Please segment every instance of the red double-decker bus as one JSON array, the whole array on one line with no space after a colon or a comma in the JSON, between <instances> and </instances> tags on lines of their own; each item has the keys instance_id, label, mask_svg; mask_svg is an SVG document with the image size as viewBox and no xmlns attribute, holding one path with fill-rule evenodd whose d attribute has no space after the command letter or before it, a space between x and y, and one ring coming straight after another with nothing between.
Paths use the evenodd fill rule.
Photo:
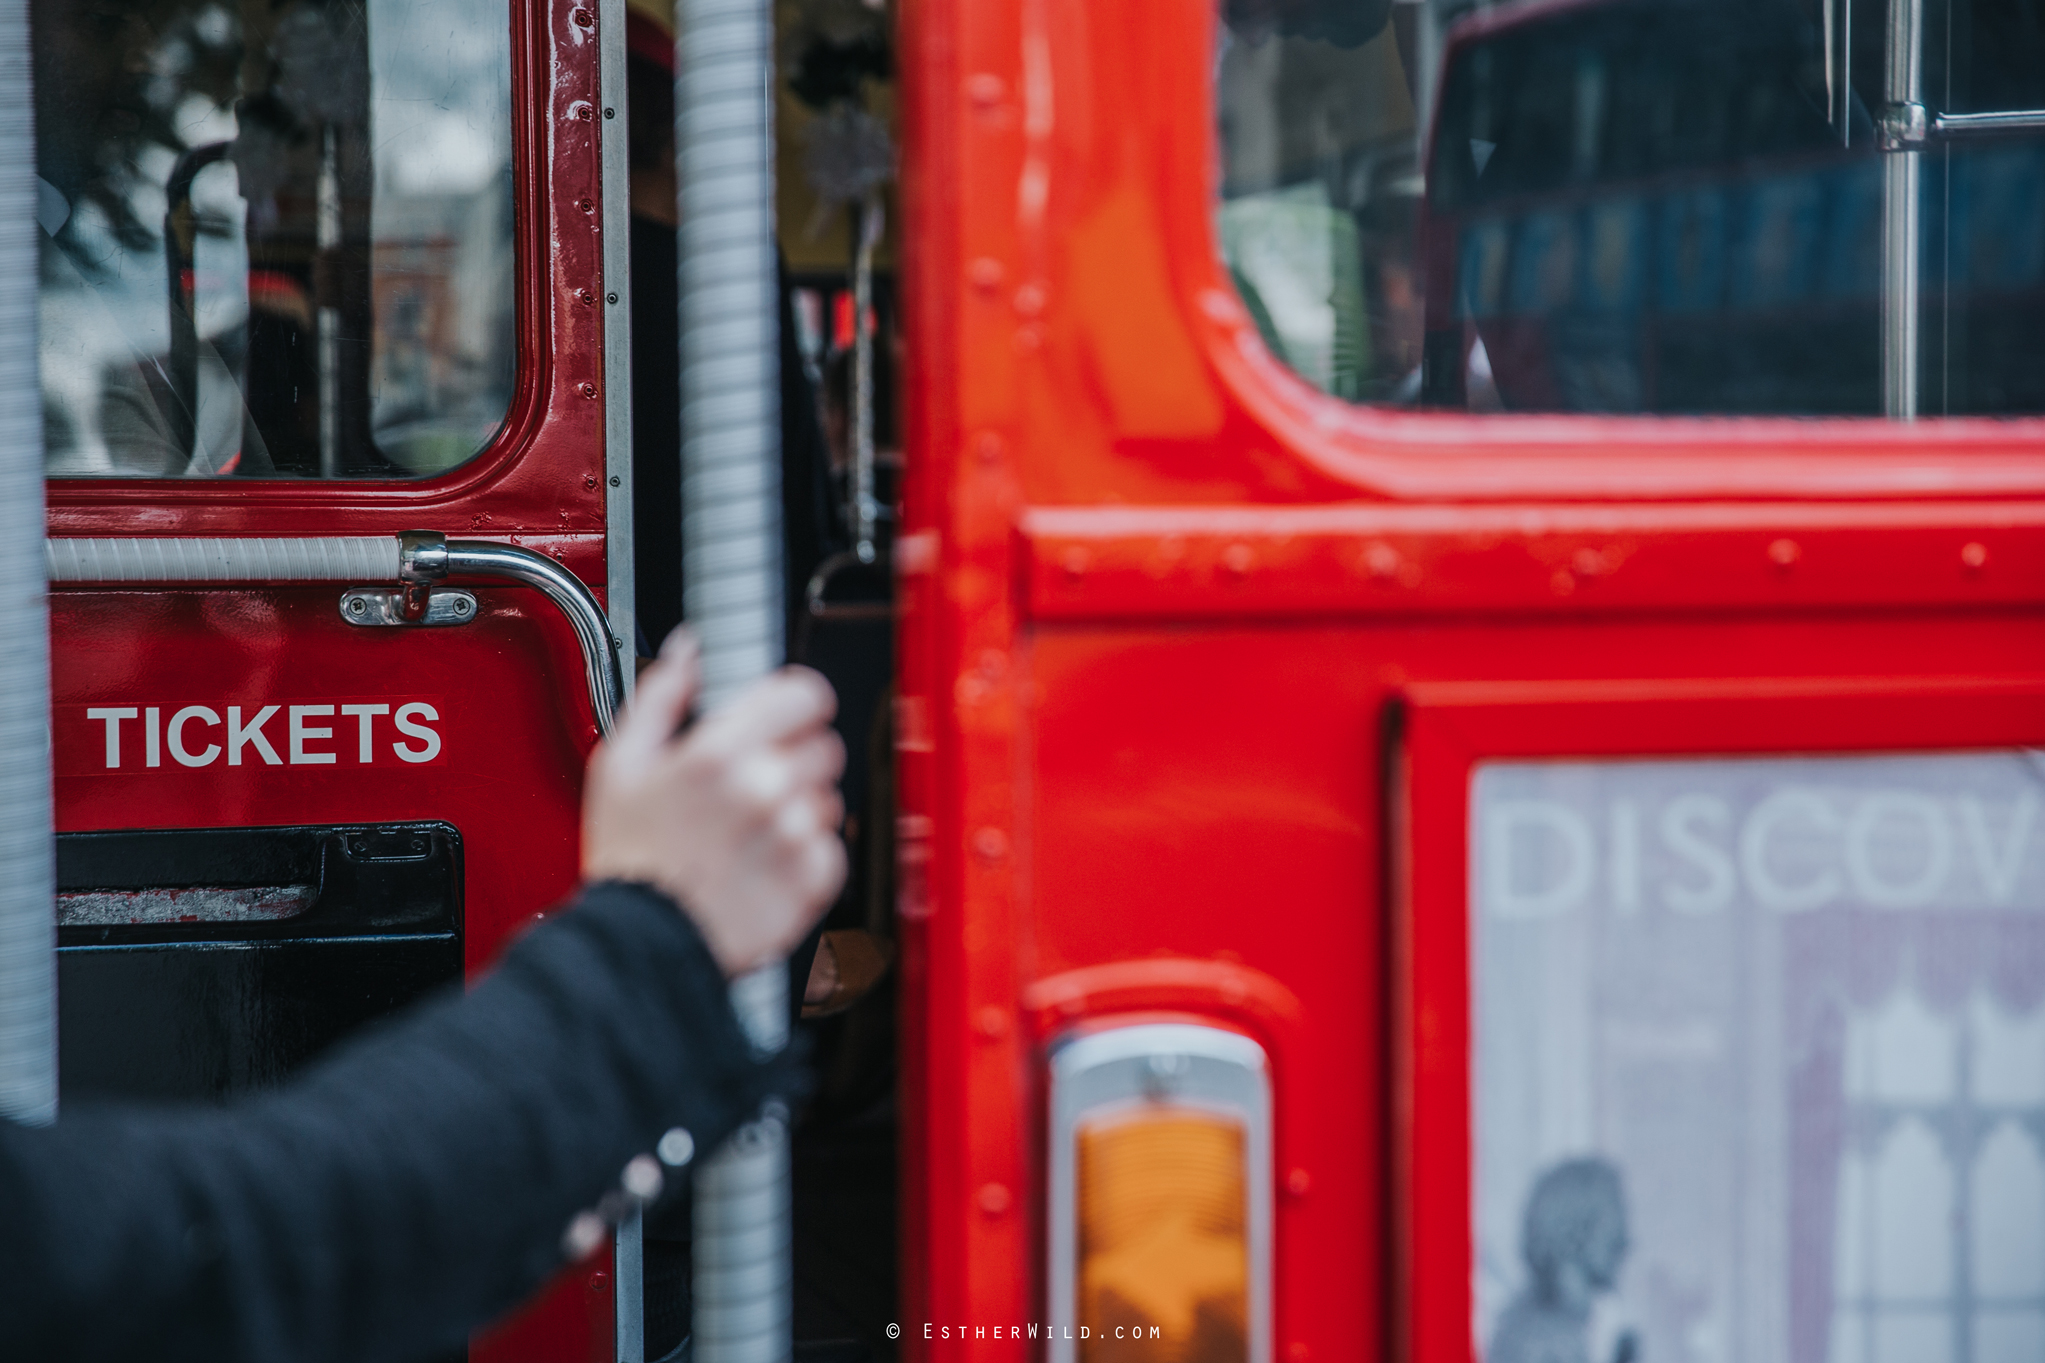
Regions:
<instances>
[{"instance_id":1,"label":"red double-decker bus","mask_svg":"<svg viewBox=\"0 0 2045 1363\"><path fill-rule=\"evenodd\" d=\"M1120 3L785 0L771 8L780 277L756 319L779 343L779 641L839 685L855 878L790 985L807 1012L817 1089L793 1122L792 1277L778 1357L1216 1362L2035 1359L2045 1352L2045 667L2045 12L2025 0L1124 0ZM574 881L579 770L644 654L684 615L683 546L718 524L685 500L677 446L693 419L675 289L689 287L690 147L675 147L675 15L625 0L54 0L34 7L64 1097L212 1097L274 1083L335 1039L440 983L473 975ZM654 1360L691 1347L687 1215L659 1208L470 1349L474 1358Z\"/></svg>"}]
</instances>

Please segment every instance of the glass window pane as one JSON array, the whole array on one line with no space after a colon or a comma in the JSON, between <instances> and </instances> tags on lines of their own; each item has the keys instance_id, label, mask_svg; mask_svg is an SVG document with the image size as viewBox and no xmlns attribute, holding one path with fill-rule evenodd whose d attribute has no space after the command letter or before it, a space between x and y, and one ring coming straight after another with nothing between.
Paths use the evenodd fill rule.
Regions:
<instances>
[{"instance_id":1,"label":"glass window pane","mask_svg":"<svg viewBox=\"0 0 2045 1363\"><path fill-rule=\"evenodd\" d=\"M32 9L42 255L41 348L48 472L52 475L412 478L439 473L476 455L502 426L514 380L509 13L505 0L35 0Z\"/></svg>"},{"instance_id":2,"label":"glass window pane","mask_svg":"<svg viewBox=\"0 0 2045 1363\"><path fill-rule=\"evenodd\" d=\"M1218 236L1237 288L1272 352L1314 385L1346 399L1462 410L1871 415L1898 410L1883 386L1885 330L1905 349L1911 338L1884 320L1884 195L1914 203L1918 232L1915 320L1915 411L1927 415L2045 413L2045 136L2035 129L1985 136L1939 131L1917 152L1882 151L1876 129L1886 103L1888 0L1531 0L1495 5L1458 0L1223 0L1217 81L1222 177ZM2029 0L1927 0L1918 49L1928 116L2045 109L2045 11ZM1915 164L1917 193L1885 184L1886 164Z\"/></svg>"},{"instance_id":3,"label":"glass window pane","mask_svg":"<svg viewBox=\"0 0 2045 1363\"><path fill-rule=\"evenodd\" d=\"M1482 765L1472 784L1470 847L1475 1335L1486 1363L1570 1357L1592 1363L1668 1358L1776 1363L2019 1356L2045 1320L2045 759L2014 752L1826 759Z\"/></svg>"}]
</instances>

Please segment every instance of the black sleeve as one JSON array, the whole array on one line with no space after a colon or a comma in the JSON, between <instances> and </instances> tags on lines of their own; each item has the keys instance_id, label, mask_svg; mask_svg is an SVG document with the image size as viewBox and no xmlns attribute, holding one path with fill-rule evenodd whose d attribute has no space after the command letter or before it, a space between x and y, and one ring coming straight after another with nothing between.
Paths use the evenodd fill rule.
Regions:
<instances>
[{"instance_id":1,"label":"black sleeve","mask_svg":"<svg viewBox=\"0 0 2045 1363\"><path fill-rule=\"evenodd\" d=\"M80 1111L43 1130L0 1123L0 1345L7 1357L291 1362L297 1360L406 1360L459 1344L562 1266L560 1242L567 1220L615 1186L623 1165L675 1125L688 1128L707 1151L779 1087L777 1068L754 1059L728 1003L725 981L696 931L670 901L643 887L606 883L528 933L471 993L442 998L337 1051L287 1088L221 1108Z\"/></svg>"}]
</instances>

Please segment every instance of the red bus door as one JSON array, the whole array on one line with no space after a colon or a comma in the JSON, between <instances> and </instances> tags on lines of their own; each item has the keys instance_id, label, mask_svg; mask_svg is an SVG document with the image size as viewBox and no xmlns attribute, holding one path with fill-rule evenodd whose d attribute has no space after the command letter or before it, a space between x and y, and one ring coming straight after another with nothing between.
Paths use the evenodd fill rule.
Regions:
<instances>
[{"instance_id":1,"label":"red bus door","mask_svg":"<svg viewBox=\"0 0 2045 1363\"><path fill-rule=\"evenodd\" d=\"M1492 6L1283 0L1044 4L917 6L906 18L909 446L900 717L904 950L905 1337L917 1358L1320 1360L2035 1358L2045 1341L2045 862L2035 748L2045 737L2045 388L2045 142L2045 51L2031 6L1589 0Z\"/></svg>"},{"instance_id":2,"label":"red bus door","mask_svg":"<svg viewBox=\"0 0 2045 1363\"><path fill-rule=\"evenodd\" d=\"M624 404L622 138L604 141L622 72L622 5L590 5L347 0L262 7L35 5L34 42L43 263L41 347L48 459L63 1102L106 1097L211 1098L273 1083L362 1021L488 965L510 936L574 883L581 762L620 696L619 651L631 648L628 417ZM581 1268L477 1356L593 1359L610 1353L608 1263Z\"/></svg>"}]
</instances>

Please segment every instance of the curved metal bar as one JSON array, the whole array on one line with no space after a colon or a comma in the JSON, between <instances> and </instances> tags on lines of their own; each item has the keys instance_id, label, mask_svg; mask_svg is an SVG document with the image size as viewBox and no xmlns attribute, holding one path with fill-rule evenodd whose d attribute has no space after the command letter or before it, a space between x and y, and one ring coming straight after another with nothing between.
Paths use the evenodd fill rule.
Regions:
<instances>
[{"instance_id":1,"label":"curved metal bar","mask_svg":"<svg viewBox=\"0 0 2045 1363\"><path fill-rule=\"evenodd\" d=\"M450 541L435 532L411 531L400 536L400 578L408 584L426 586L452 575L494 577L537 588L567 617L576 634L583 656L586 678L599 733L609 736L623 695L622 668L606 615L586 586L569 571L545 555L521 547L485 541Z\"/></svg>"},{"instance_id":2,"label":"curved metal bar","mask_svg":"<svg viewBox=\"0 0 2045 1363\"><path fill-rule=\"evenodd\" d=\"M827 621L863 621L889 619L895 614L893 601L856 602L839 604L828 602L827 595L830 582L840 571L860 566L875 566L875 559L861 556L857 549L837 552L826 558L808 580L805 594L806 608L810 618ZM874 547L869 543L867 547L871 553Z\"/></svg>"},{"instance_id":3,"label":"curved metal bar","mask_svg":"<svg viewBox=\"0 0 2045 1363\"><path fill-rule=\"evenodd\" d=\"M1931 121L1932 133L1947 138L2026 134L2045 131L2045 110L2034 109L1936 115Z\"/></svg>"}]
</instances>

